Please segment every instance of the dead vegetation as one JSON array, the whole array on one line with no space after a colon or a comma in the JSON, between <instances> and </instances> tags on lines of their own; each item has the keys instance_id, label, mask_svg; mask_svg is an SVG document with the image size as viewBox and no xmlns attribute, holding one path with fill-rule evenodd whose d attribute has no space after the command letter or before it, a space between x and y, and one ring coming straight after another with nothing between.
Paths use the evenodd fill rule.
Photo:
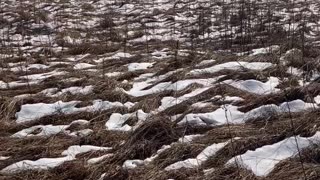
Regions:
<instances>
[{"instance_id":1,"label":"dead vegetation","mask_svg":"<svg viewBox=\"0 0 320 180\"><path fill-rule=\"evenodd\" d=\"M319 2L312 1L314 10L309 9L310 1L301 2L273 1L237 1L230 4L225 1L170 1L166 2L148 1L56 1L48 0L41 1L0 2L0 45L0 170L19 161L61 157L61 152L73 145L90 145L102 147L112 147L111 151L97 151L78 154L76 159L47 170L30 170L13 173L0 173L0 179L50 179L54 180L99 179L110 180L143 179L160 180L173 179L177 180L228 179L250 180L263 179L319 179L320 150L317 144L301 150L301 154L281 161L267 177L258 177L248 169L236 165L226 166L226 162L234 157L267 145L271 145L292 136L310 137L320 130L320 111L315 108L300 112L281 113L261 118L254 118L240 124L227 123L219 126L194 126L190 124L177 124L188 114L210 113L230 105L235 106L243 114L261 106L272 104L278 105L295 100L301 100L307 103L316 103L315 97L320 95L319 73L320 69L318 37L319 33L310 24L317 28ZM28 104L79 101L77 108L91 106L97 99L110 102L131 103L130 107L115 107L106 110L86 111L68 114L59 111L26 123L16 123L16 113L20 111L22 105ZM71 125L65 130L71 133L89 129L93 132L82 136L78 134L72 136L64 131L52 136L14 138L9 136L19 131L37 125ZM236 88L225 83L226 80L234 81L255 80L265 84L271 76L279 79L278 92L260 95ZM195 168L185 168L169 171L163 169L174 163L195 157L211 144L230 142L202 164ZM143 96L134 96L128 92L139 82L148 84L141 90L149 90L164 83L181 85L181 81L214 78L218 78L217 82L200 85L196 82L178 91L173 88L164 88L154 93ZM194 75L189 71L211 67L224 63L241 61L248 62L268 62L274 65L261 71L243 67L237 70L223 69L214 73L203 73ZM122 125L137 127L131 131L107 130L106 123L113 113L125 114L136 113L139 109L151 116L142 121L138 116L129 117ZM52 88L57 88L57 92L70 87L85 87L92 86L93 90L87 94L60 93L57 97L39 92ZM152 162L141 164L132 169L123 167L126 160L142 160L158 155ZM179 98L186 95L186 99L160 111L159 107L165 103L164 97ZM129 63L152 63L152 67L128 71ZM113 155L94 164L89 164L88 159L105 155L107 152ZM179 142L179 138L195 134L200 136L187 143ZM45 72L65 72L64 74L42 77ZM206 86L208 90L193 96L189 94ZM88 120L88 124L71 124L77 119ZM269 45L278 46L277 50L264 52ZM28 134L35 135L42 131L39 128ZM242 100L226 100L226 97L237 97ZM170 147L162 152L157 152L165 146ZM74 68L84 63L84 68ZM294 22L298 27L292 28ZM148 82L152 77L154 82Z\"/></svg>"}]
</instances>

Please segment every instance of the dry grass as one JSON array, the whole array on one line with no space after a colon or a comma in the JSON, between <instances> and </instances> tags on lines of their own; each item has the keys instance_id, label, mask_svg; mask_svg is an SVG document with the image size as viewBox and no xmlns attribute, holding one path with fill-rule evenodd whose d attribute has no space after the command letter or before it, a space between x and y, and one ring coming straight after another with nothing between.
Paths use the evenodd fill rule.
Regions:
<instances>
[{"instance_id":1,"label":"dry grass","mask_svg":"<svg viewBox=\"0 0 320 180\"><path fill-rule=\"evenodd\" d=\"M260 179L258 178L251 172L245 169L243 169L232 166L232 167L219 168L215 169L212 173L209 174L203 179L208 180L223 180L227 179L240 180L256 180Z\"/></svg>"},{"instance_id":2,"label":"dry grass","mask_svg":"<svg viewBox=\"0 0 320 180\"><path fill-rule=\"evenodd\" d=\"M233 142L228 144L224 148L217 152L215 156L211 157L206 161L204 165L203 165L205 169L214 167L214 168L223 166L230 159L235 156L243 154L247 151L250 150L254 150L265 145L272 144L273 144L282 140L284 138L280 136L265 136L263 135L259 136L257 135L253 137L242 138L237 140L233 140Z\"/></svg>"},{"instance_id":3,"label":"dry grass","mask_svg":"<svg viewBox=\"0 0 320 180\"><path fill-rule=\"evenodd\" d=\"M8 156L13 157L1 162L0 165L0 170L11 164L25 159L32 160L36 160L40 158L51 157L58 157L61 155L62 151L66 150L69 146L74 145L79 143L79 139L70 137L63 135L59 135L48 138L32 137L21 139L13 138L8 141L8 137L2 137L0 140L1 144L0 151L1 156Z\"/></svg>"},{"instance_id":4,"label":"dry grass","mask_svg":"<svg viewBox=\"0 0 320 180\"><path fill-rule=\"evenodd\" d=\"M144 124L137 129L131 134L130 133L129 138L125 143L119 153L121 153L123 157L120 159L144 159L151 156L154 153L164 145L168 145L177 140L179 136L177 134L174 130L174 124L169 120L164 118L158 117L152 117L152 119L147 120Z\"/></svg>"},{"instance_id":5,"label":"dry grass","mask_svg":"<svg viewBox=\"0 0 320 180\"><path fill-rule=\"evenodd\" d=\"M304 163L304 170L302 169L301 164L300 162L286 162L286 161L278 164L276 167L265 179L276 180L281 179L285 179L292 180L301 179L316 180L320 178L320 176L319 172L320 168L318 164Z\"/></svg>"},{"instance_id":6,"label":"dry grass","mask_svg":"<svg viewBox=\"0 0 320 180\"><path fill-rule=\"evenodd\" d=\"M257 177L247 170L232 166L228 167L224 164L232 157L263 146L275 143L297 134L308 137L320 130L320 110L280 115L248 121L240 125L203 126L177 125L184 115L191 113L202 113L213 112L222 105L229 104L236 106L244 113L266 104L280 104L284 102L300 99L306 102L313 102L315 97L320 94L319 79L299 88L299 81L303 79L308 81L320 71L319 49L307 40L304 52L297 50L286 56L282 54L295 47L302 49L301 32L285 32L282 27L287 19L277 19L278 14L273 13L274 27L259 29L259 23L244 27L249 29L240 37L239 30L240 22L261 20L251 14L251 20L235 15L232 23L234 33L223 38L224 24L223 15L212 9L222 5L221 2L210 2L210 6L202 6L201 2L175 2L174 8L155 8L150 13L142 4L152 6L150 2L135 1L107 3L102 6L95 0L91 3L80 1L75 4L68 0L59 1L47 0L41 3L41 8L28 1L19 2L17 8L5 1L0 13L13 21L0 18L1 26L9 28L0 39L3 46L0 53L9 55L0 62L0 68L10 68L12 63L50 65L51 62L65 61L71 63L54 65L47 69L32 69L27 72L14 72L0 69L0 80L6 83L20 80L20 76L42 73L56 70L69 72L65 75L50 77L36 84L0 90L0 156L12 156L6 160L0 160L0 169L21 160L36 160L40 158L60 157L62 151L73 145L89 145L112 147L113 156L93 165L86 163L89 158L100 156L107 152L91 152L78 155L77 159L45 171L25 171L13 174L0 174L0 179L47 179L57 180L98 179L105 172L105 180L147 179L154 180L166 180L171 178L177 180L196 180L211 179L215 180L234 179L244 180L269 179L305 179L319 179L319 169L320 156L318 144L302 151L302 159L296 157L282 161L267 177ZM145 90L165 82L173 83L187 79L200 79L212 78L223 75L210 89L148 118L139 128L128 132L112 131L106 130L105 123L113 113L127 114L142 110L147 113L157 110L161 104L162 97L171 96L176 98L192 92L202 86L195 83L180 91L169 90L140 97L133 97L118 89L131 90L135 78L147 73L155 73L154 77L182 68L177 72L148 86ZM24 104L64 102L81 100L77 107L91 106L94 99L124 103L128 102L137 103L131 108L115 108L98 112L83 112L71 114L56 113L25 124L17 124L15 114ZM18 131L36 125L67 125L77 119L86 119L91 123L87 125L73 125L67 129L72 132L85 129L91 129L95 132L85 137L71 137L62 133L49 137L41 137L11 138L10 136ZM243 91L222 83L225 80L243 80L254 79L265 83L270 76L278 77L282 82L276 87L283 91L267 95L258 95ZM197 169L182 169L167 172L163 169L172 163L195 157L205 148L211 144L225 142L236 137L242 137L230 143ZM243 68L237 71L225 70L215 73L209 73L198 75L189 75L190 71L196 68L205 68L232 61L259 62L271 62L277 66L260 71L255 71ZM93 85L93 92L86 95L65 94L58 97L48 97L37 93L48 88L64 89L73 86L83 86ZM151 163L129 171L122 167L125 160L132 159L144 159L154 155L164 144L172 146L163 152ZM249 56L239 56L232 53L240 50L244 51L275 44L280 45L280 51L261 55ZM127 73L127 65L134 62L156 62L152 68ZM73 69L76 63L88 63L96 65L96 71L79 70ZM180 137L195 134L203 134L190 143L176 143ZM122 14L125 3L132 3L146 12L132 11ZM157 33L161 27L171 31L163 34L164 39L152 39L152 29ZM292 66L304 71L303 76L294 76L287 72L287 66ZM239 96L245 101L231 102L219 98L211 99L217 96ZM31 37L42 34L51 38L50 42L35 42ZM106 58L121 52L130 53L132 57L110 59ZM216 38L208 38L201 33L219 31L221 35ZM280 1L271 5L290 12L284 1ZM175 15L185 15L189 18L197 17L195 21L176 20ZM156 51L166 52L167 57L160 60L152 55ZM26 40L22 43L13 41L16 35L22 35ZM129 118L125 124L132 125L137 124L138 118ZM13 97L23 94L35 94L16 101ZM45 9L56 6L55 15L50 15L49 10L42 10L42 4ZM305 11L294 15L296 22L301 21ZM197 102L211 103L206 107L192 107ZM150 41L132 42L137 38L142 38L147 34ZM121 76L107 77L105 73L122 72ZM209 64L198 66L202 60L216 60ZM72 58L90 54L77 62L73 62ZM208 15L218 18L217 22L208 22ZM166 20L164 27L156 23L159 18ZM180 35L184 40L175 40L166 37ZM267 9L260 9L259 5L251 9L262 13ZM52 22L58 27L52 29L44 25ZM182 114L175 122L171 121L171 116ZM314 16L305 18L317 22L318 17ZM297 3L295 9L303 9L302 3ZM304 162L305 172L301 170L300 160ZM211 173L206 174L203 170L214 168ZM74 82L66 81L70 78L80 78ZM106 12L96 11L96 7L103 8ZM94 61L105 57L104 63ZM284 65L281 59L282 55L288 64ZM284 37L288 37L288 41L281 42ZM317 42L315 37L311 42Z\"/></svg>"},{"instance_id":7,"label":"dry grass","mask_svg":"<svg viewBox=\"0 0 320 180\"><path fill-rule=\"evenodd\" d=\"M204 145L198 144L182 144L178 143L173 145L168 149L164 151L153 161L151 166L155 166L158 168L162 169L176 162L185 160L189 158L195 158L205 147Z\"/></svg>"}]
</instances>

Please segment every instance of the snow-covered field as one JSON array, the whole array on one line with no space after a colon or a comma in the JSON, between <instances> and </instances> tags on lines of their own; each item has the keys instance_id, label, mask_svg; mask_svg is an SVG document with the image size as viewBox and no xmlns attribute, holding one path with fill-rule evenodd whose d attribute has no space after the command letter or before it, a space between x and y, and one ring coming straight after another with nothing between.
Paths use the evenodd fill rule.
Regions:
<instances>
[{"instance_id":1,"label":"snow-covered field","mask_svg":"<svg viewBox=\"0 0 320 180\"><path fill-rule=\"evenodd\" d=\"M273 0L256 1L194 0L172 1L168 0L126 1L100 0L84 1L68 0L24 1L6 0L0 2L0 179L82 179L284 179L292 175L293 179L319 179L319 163L320 123L319 119L320 93L320 79L319 22L320 2L308 0L289 2ZM246 11L245 17L240 18L241 11Z\"/></svg>"}]
</instances>

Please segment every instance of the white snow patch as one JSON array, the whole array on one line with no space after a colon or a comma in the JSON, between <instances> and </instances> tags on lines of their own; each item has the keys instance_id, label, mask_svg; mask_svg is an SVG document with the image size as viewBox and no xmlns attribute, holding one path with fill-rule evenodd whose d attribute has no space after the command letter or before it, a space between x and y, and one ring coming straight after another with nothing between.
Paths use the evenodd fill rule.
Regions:
<instances>
[{"instance_id":1,"label":"white snow patch","mask_svg":"<svg viewBox=\"0 0 320 180\"><path fill-rule=\"evenodd\" d=\"M32 69L45 69L49 68L49 66L41 64L32 64L24 66L19 66L10 68L11 71L14 72L22 72L20 71L26 72Z\"/></svg>"},{"instance_id":2,"label":"white snow patch","mask_svg":"<svg viewBox=\"0 0 320 180\"><path fill-rule=\"evenodd\" d=\"M105 60L118 59L125 58L129 58L133 56L134 55L128 54L130 53L119 52L109 57L105 58ZM100 60L96 60L95 62L99 62L99 63L103 62L103 59L98 59Z\"/></svg>"},{"instance_id":3,"label":"white snow patch","mask_svg":"<svg viewBox=\"0 0 320 180\"><path fill-rule=\"evenodd\" d=\"M275 87L279 85L279 79L275 77L270 77L268 81L264 83L261 82L256 80L250 79L252 80L243 80L239 81L227 80L223 82L236 88L253 93L258 94L268 94L273 93L279 91L279 89Z\"/></svg>"},{"instance_id":4,"label":"white snow patch","mask_svg":"<svg viewBox=\"0 0 320 180\"><path fill-rule=\"evenodd\" d=\"M236 106L230 105L224 105L226 106L222 106L218 109L212 112L206 113L193 114L188 114L178 123L179 125L183 124L202 125L222 125L228 123L234 124L238 124L243 122L244 113L238 111Z\"/></svg>"},{"instance_id":5,"label":"white snow patch","mask_svg":"<svg viewBox=\"0 0 320 180\"><path fill-rule=\"evenodd\" d=\"M65 157L51 158L42 158L34 161L28 160L24 160L13 164L8 166L0 171L0 172L5 173L12 173L25 170L45 170L56 167L67 161L71 161L75 159L77 154L93 151L104 151L112 149L113 148L107 147L100 147L88 145L79 146L75 145L77 146L71 146L66 150L61 153Z\"/></svg>"},{"instance_id":6,"label":"white snow patch","mask_svg":"<svg viewBox=\"0 0 320 180\"><path fill-rule=\"evenodd\" d=\"M69 161L73 160L73 158L69 156L65 156L67 157L53 158L42 158L34 161L28 160L24 160L13 164L8 166L0 171L0 172L5 173L10 173L20 171L37 169L35 170L45 170L56 167L67 161Z\"/></svg>"},{"instance_id":7,"label":"white snow patch","mask_svg":"<svg viewBox=\"0 0 320 180\"><path fill-rule=\"evenodd\" d=\"M253 109L246 113L245 113L244 117L244 121L247 121L251 119L264 118L266 118L274 116L279 114L280 112L280 110L278 106L273 104L269 104L271 105L264 105L257 108Z\"/></svg>"},{"instance_id":8,"label":"white snow patch","mask_svg":"<svg viewBox=\"0 0 320 180\"><path fill-rule=\"evenodd\" d=\"M196 66L199 66L206 65L212 63L216 61L214 60L204 60L200 62L199 65Z\"/></svg>"},{"instance_id":9,"label":"white snow patch","mask_svg":"<svg viewBox=\"0 0 320 180\"><path fill-rule=\"evenodd\" d=\"M122 168L123 167L125 169L133 169L139 166L140 166L144 165L144 161L142 160L126 160L123 164Z\"/></svg>"},{"instance_id":10,"label":"white snow patch","mask_svg":"<svg viewBox=\"0 0 320 180\"><path fill-rule=\"evenodd\" d=\"M296 141L297 140L299 148L300 149L306 148L314 143L319 143L320 137L320 132L318 132L313 136L308 138L297 136L295 141L295 137L291 137L277 143L270 145L268 145L258 148L253 151L249 150L245 153L237 156L229 160L226 165L228 165L236 163L241 166L247 169L252 171L255 175L260 176L267 176L274 168L280 161L296 155L298 152Z\"/></svg>"},{"instance_id":11,"label":"white snow patch","mask_svg":"<svg viewBox=\"0 0 320 180\"><path fill-rule=\"evenodd\" d=\"M0 161L2 161L6 160L10 158L9 156L0 156Z\"/></svg>"},{"instance_id":12,"label":"white snow patch","mask_svg":"<svg viewBox=\"0 0 320 180\"><path fill-rule=\"evenodd\" d=\"M58 76L67 74L67 72L63 71L53 70L55 71L48 72L46 73L34 74L22 76L20 76L20 79L27 79L27 80L36 82L41 81L50 77L54 76Z\"/></svg>"},{"instance_id":13,"label":"white snow patch","mask_svg":"<svg viewBox=\"0 0 320 180\"><path fill-rule=\"evenodd\" d=\"M267 54L272 52L275 51L279 50L280 47L278 45L274 45L269 47L263 48L254 49L252 50L253 54L252 52L251 56L263 54Z\"/></svg>"},{"instance_id":14,"label":"white snow patch","mask_svg":"<svg viewBox=\"0 0 320 180\"><path fill-rule=\"evenodd\" d=\"M61 153L63 155L74 157L79 154L88 152L93 151L105 151L113 149L109 147L101 147L89 145L83 145L81 146L77 145L73 145L75 146L71 146L66 150Z\"/></svg>"},{"instance_id":15,"label":"white snow patch","mask_svg":"<svg viewBox=\"0 0 320 180\"><path fill-rule=\"evenodd\" d=\"M75 69L77 70L91 68L96 66L91 64L85 63L79 63L75 65L74 68Z\"/></svg>"},{"instance_id":16,"label":"white snow patch","mask_svg":"<svg viewBox=\"0 0 320 180\"><path fill-rule=\"evenodd\" d=\"M173 170L177 170L183 168L195 168L199 166L204 162L207 161L208 158L214 156L216 153L217 152L224 147L229 143L229 141L221 143L213 144L207 147L195 158L190 158L183 161L179 161L166 167L165 170L168 171Z\"/></svg>"},{"instance_id":17,"label":"white snow patch","mask_svg":"<svg viewBox=\"0 0 320 180\"><path fill-rule=\"evenodd\" d=\"M21 110L20 111L16 113L17 120L15 121L18 123L23 123L35 120L48 115L52 115L57 113L70 114L78 112L92 112L105 110L110 109L114 107L125 107L130 108L133 104L128 102L124 104L123 104L119 102L113 102L98 100L94 100L92 105L91 105L84 107L79 108L75 107L81 101L77 101L65 102L59 101L55 103L51 104L40 103L34 104L26 104L21 106Z\"/></svg>"},{"instance_id":18,"label":"white snow patch","mask_svg":"<svg viewBox=\"0 0 320 180\"><path fill-rule=\"evenodd\" d=\"M11 137L15 137L20 138L30 136L48 136L55 135L59 133L63 132L70 126L68 125L60 125L56 126L52 125L36 125L38 126L29 127L31 128L24 129L12 135ZM40 132L36 134L32 134L32 133L37 130L41 130Z\"/></svg>"},{"instance_id":19,"label":"white snow patch","mask_svg":"<svg viewBox=\"0 0 320 180\"><path fill-rule=\"evenodd\" d=\"M319 95L315 97L314 100L317 104L320 104L320 95Z\"/></svg>"},{"instance_id":20,"label":"white snow patch","mask_svg":"<svg viewBox=\"0 0 320 180\"><path fill-rule=\"evenodd\" d=\"M118 113L114 113L110 116L109 120L105 124L108 130L121 131L129 131L139 126L142 122L146 120L148 116L148 114L143 112L142 110L139 110L133 113L125 114L123 115ZM138 119L138 123L133 127L124 123L131 117L135 117Z\"/></svg>"},{"instance_id":21,"label":"white snow patch","mask_svg":"<svg viewBox=\"0 0 320 180\"><path fill-rule=\"evenodd\" d=\"M68 135L73 136L84 137L89 135L93 133L94 131L90 129L82 129L84 130L79 130L71 133Z\"/></svg>"},{"instance_id":22,"label":"white snow patch","mask_svg":"<svg viewBox=\"0 0 320 180\"><path fill-rule=\"evenodd\" d=\"M143 96L160 92L167 90L173 90L177 91L185 89L187 87L192 84L199 84L204 86L205 87L213 86L213 84L219 77L218 78L198 79L191 79L181 80L174 83L170 82L166 82L160 83L156 85L149 89L143 89L150 85L151 84L146 81L142 82L137 82L133 84L133 88L128 91L122 90L123 91L128 94L136 97Z\"/></svg>"},{"instance_id":23,"label":"white snow patch","mask_svg":"<svg viewBox=\"0 0 320 180\"><path fill-rule=\"evenodd\" d=\"M116 77L122 75L120 74L124 74L121 72L112 72L104 74L109 77Z\"/></svg>"},{"instance_id":24,"label":"white snow patch","mask_svg":"<svg viewBox=\"0 0 320 180\"><path fill-rule=\"evenodd\" d=\"M105 154L105 155L98 157L89 159L87 162L89 163L87 164L95 164L100 162L109 157L113 156L113 154Z\"/></svg>"},{"instance_id":25,"label":"white snow patch","mask_svg":"<svg viewBox=\"0 0 320 180\"><path fill-rule=\"evenodd\" d=\"M306 103L303 101L299 99L297 100L296 100L289 102L285 102L283 103L279 106L282 112L299 112L310 109L315 109L319 107L315 104L313 103Z\"/></svg>"},{"instance_id":26,"label":"white snow patch","mask_svg":"<svg viewBox=\"0 0 320 180\"><path fill-rule=\"evenodd\" d=\"M206 88L202 88L196 89L196 90L177 98L172 97L170 96L164 97L162 98L160 107L158 108L161 112L162 111L168 108L181 103L182 102L187 100L190 99L190 98L200 94L205 91L209 89L207 86Z\"/></svg>"},{"instance_id":27,"label":"white snow patch","mask_svg":"<svg viewBox=\"0 0 320 180\"><path fill-rule=\"evenodd\" d=\"M205 135L199 134L196 134L192 135L187 135L182 137L178 139L178 142L185 143L190 143L195 139L199 137L203 137Z\"/></svg>"},{"instance_id":28,"label":"white snow patch","mask_svg":"<svg viewBox=\"0 0 320 180\"><path fill-rule=\"evenodd\" d=\"M59 90L56 88L52 88L44 90L40 93L46 94L44 95L51 97L55 97L66 94L70 94L69 93L73 95L81 94L84 95L90 94L93 90L93 86L91 84L90 86L80 87L71 87L60 90L62 91L56 92Z\"/></svg>"},{"instance_id":29,"label":"white snow patch","mask_svg":"<svg viewBox=\"0 0 320 180\"><path fill-rule=\"evenodd\" d=\"M208 73L214 73L218 72L222 70L238 70L242 68L246 68L252 70L263 70L273 66L273 64L272 63L264 62L250 62L236 61L232 61L234 62L229 62L221 64L215 65L211 67L203 69L197 69L190 71L190 74L194 75L198 75Z\"/></svg>"},{"instance_id":30,"label":"white snow patch","mask_svg":"<svg viewBox=\"0 0 320 180\"><path fill-rule=\"evenodd\" d=\"M21 110L20 111L16 113L17 120L15 121L18 123L23 123L37 119L38 119L45 116L54 114L55 113L60 112L64 113L71 112L75 111L75 106L80 102L76 101L66 102L58 101L58 102L51 104L40 103L34 104L26 104L21 106Z\"/></svg>"},{"instance_id":31,"label":"white snow patch","mask_svg":"<svg viewBox=\"0 0 320 180\"><path fill-rule=\"evenodd\" d=\"M281 113L287 113L291 112L293 113L300 112L311 109L317 109L318 107L316 104L312 103L306 103L300 99L292 101L283 103L278 106L274 104L264 105L257 108L251 110L244 115L244 121L247 121L251 119L264 118L272 117Z\"/></svg>"},{"instance_id":32,"label":"white snow patch","mask_svg":"<svg viewBox=\"0 0 320 180\"><path fill-rule=\"evenodd\" d=\"M71 132L65 129L69 128L69 127L74 124L85 125L89 124L90 122L86 120L76 120L74 121L68 125L39 125L33 126L29 128L24 129L12 135L11 137L20 138L32 136L42 136L47 137L58 134L58 133L62 133L73 136L85 136L92 132L93 131L89 129L85 130L81 130L71 133L69 133ZM35 134L36 129L41 131Z\"/></svg>"},{"instance_id":33,"label":"white snow patch","mask_svg":"<svg viewBox=\"0 0 320 180\"><path fill-rule=\"evenodd\" d=\"M147 69L153 66L154 63L131 63L127 65L128 67L128 71L130 72L134 71Z\"/></svg>"}]
</instances>

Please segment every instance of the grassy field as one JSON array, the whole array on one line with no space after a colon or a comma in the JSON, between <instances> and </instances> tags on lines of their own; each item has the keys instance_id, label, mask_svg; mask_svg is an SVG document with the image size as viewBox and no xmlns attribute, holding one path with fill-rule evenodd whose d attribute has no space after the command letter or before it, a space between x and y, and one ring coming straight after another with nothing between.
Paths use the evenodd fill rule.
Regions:
<instances>
[{"instance_id":1,"label":"grassy field","mask_svg":"<svg viewBox=\"0 0 320 180\"><path fill-rule=\"evenodd\" d=\"M31 0L27 1L1 0L0 5L0 180L23 179L78 180L82 179L111 180L133 179L176 180L213 180L236 179L242 180L319 179L320 135L320 76L319 21L320 3L316 0L260 0L173 0L128 0L124 1L106 0Z\"/></svg>"}]
</instances>

